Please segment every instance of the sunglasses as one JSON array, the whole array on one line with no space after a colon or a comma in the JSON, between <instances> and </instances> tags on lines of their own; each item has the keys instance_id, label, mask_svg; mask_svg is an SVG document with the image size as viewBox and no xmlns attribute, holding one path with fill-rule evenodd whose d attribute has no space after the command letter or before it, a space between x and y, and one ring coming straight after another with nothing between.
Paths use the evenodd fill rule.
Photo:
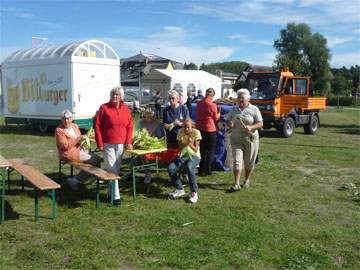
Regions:
<instances>
[{"instance_id":1,"label":"sunglasses","mask_svg":"<svg viewBox=\"0 0 360 270\"><path fill-rule=\"evenodd\" d=\"M169 97L169 100L175 100L177 98L173 97Z\"/></svg>"}]
</instances>

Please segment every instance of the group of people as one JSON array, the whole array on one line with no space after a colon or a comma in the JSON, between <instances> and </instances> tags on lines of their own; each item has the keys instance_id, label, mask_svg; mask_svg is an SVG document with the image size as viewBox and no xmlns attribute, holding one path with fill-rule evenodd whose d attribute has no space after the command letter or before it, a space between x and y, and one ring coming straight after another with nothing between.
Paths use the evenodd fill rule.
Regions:
<instances>
[{"instance_id":1,"label":"group of people","mask_svg":"<svg viewBox=\"0 0 360 270\"><path fill-rule=\"evenodd\" d=\"M170 200L181 197L185 194L181 175L185 175L190 187L189 201L195 204L198 200L198 189L196 177L196 170L198 166L198 175L204 176L212 175L212 166L216 144L216 123L220 120L221 112L213 101L215 90L210 88L205 91L205 97L198 100L196 108L196 123L191 119L187 105L181 104L179 93L173 90L168 92L168 105L162 111L162 122L156 119L159 113L159 108L155 100L155 112L148 109L145 113L145 117L138 122L137 128L144 128L152 135L160 138L166 135L167 151L159 154L159 160L168 164L169 177L174 189L169 195ZM259 147L259 139L258 130L263 124L259 109L249 103L251 93L246 89L238 90L238 106L234 106L225 117L226 124L231 133L231 141L233 160L234 185L230 188L233 192L250 186L250 177L255 165L255 161ZM114 87L110 93L110 101L100 106L94 124L96 141L98 149L103 152L104 160L104 169L119 175L123 152L132 148L133 119L130 112L123 100L125 91L120 87ZM66 110L61 113L62 122L56 129L55 133L60 159L66 161L79 161L99 165L99 158L83 150L80 145L83 138L78 127L72 121L72 115L70 111ZM121 202L118 184L116 180L113 204L118 206ZM245 183L240 184L241 167L245 169ZM150 171L145 173L145 183L151 183ZM153 155L146 155L139 163L154 158ZM111 190L109 185L108 195Z\"/></svg>"}]
</instances>

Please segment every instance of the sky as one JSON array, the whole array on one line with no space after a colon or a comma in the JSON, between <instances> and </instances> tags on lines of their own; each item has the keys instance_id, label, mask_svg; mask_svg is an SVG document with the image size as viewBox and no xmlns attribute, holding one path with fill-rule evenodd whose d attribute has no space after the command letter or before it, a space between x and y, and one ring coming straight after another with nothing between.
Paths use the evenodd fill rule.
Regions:
<instances>
[{"instance_id":1,"label":"sky","mask_svg":"<svg viewBox=\"0 0 360 270\"><path fill-rule=\"evenodd\" d=\"M90 39L97 39L105 42L115 49L120 58L125 58L141 52L155 54L181 62L193 62L197 64L230 61L245 61L252 64L263 65L272 65L276 54L273 44L279 37L280 30L286 28L287 23L291 22L308 24L313 32L318 32L325 37L332 56L330 62L332 67L360 65L360 0L259 0L245 1L223 0L194 1L176 0L115 0L109 1L81 0L52 0L32 1L0 0L0 62L16 50L31 48L32 37L47 38L48 45L54 45Z\"/></svg>"}]
</instances>

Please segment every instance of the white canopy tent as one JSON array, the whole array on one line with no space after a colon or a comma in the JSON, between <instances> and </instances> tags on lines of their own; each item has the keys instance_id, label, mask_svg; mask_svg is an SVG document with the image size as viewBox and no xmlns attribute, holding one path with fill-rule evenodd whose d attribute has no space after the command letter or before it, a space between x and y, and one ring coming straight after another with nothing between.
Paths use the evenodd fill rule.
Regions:
<instances>
[{"instance_id":1,"label":"white canopy tent","mask_svg":"<svg viewBox=\"0 0 360 270\"><path fill-rule=\"evenodd\" d=\"M160 91L161 95L165 98L167 98L167 91L171 90L175 90L182 94L186 99L188 91L197 94L197 90L201 90L204 95L207 88L212 88L215 90L216 94L215 98L219 98L222 96L221 89L222 82L221 78L211 74L205 71L199 70L178 70L158 69L154 69L148 74L143 77L141 81L142 83L142 88L151 89L152 92Z\"/></svg>"}]
</instances>

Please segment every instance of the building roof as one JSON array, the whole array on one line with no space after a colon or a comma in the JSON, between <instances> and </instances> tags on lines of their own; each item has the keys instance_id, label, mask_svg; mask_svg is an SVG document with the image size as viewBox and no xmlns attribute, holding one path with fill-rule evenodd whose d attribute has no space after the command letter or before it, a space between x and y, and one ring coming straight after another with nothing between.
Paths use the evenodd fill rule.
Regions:
<instances>
[{"instance_id":1,"label":"building roof","mask_svg":"<svg viewBox=\"0 0 360 270\"><path fill-rule=\"evenodd\" d=\"M84 41L74 42L66 44L35 48L19 50L15 52L6 58L2 63L7 63L21 61L26 61L39 59L43 59L78 56L79 57L90 57L101 58L114 59L118 60L119 58L115 51L107 44L101 41L95 40L88 40Z\"/></svg>"},{"instance_id":2,"label":"building roof","mask_svg":"<svg viewBox=\"0 0 360 270\"><path fill-rule=\"evenodd\" d=\"M126 58L121 59L122 64L123 63L128 62L144 62L145 60L148 62L166 62L170 61L174 63L179 63L179 62L169 59L156 55L152 54L148 54L140 52L139 54Z\"/></svg>"},{"instance_id":3,"label":"building roof","mask_svg":"<svg viewBox=\"0 0 360 270\"><path fill-rule=\"evenodd\" d=\"M201 70L175 70L159 69L155 69L146 76L145 75L144 79L150 79L159 75L165 78L169 78L174 79L180 81L199 81L203 80L210 81L222 82L221 78L205 71Z\"/></svg>"}]
</instances>

